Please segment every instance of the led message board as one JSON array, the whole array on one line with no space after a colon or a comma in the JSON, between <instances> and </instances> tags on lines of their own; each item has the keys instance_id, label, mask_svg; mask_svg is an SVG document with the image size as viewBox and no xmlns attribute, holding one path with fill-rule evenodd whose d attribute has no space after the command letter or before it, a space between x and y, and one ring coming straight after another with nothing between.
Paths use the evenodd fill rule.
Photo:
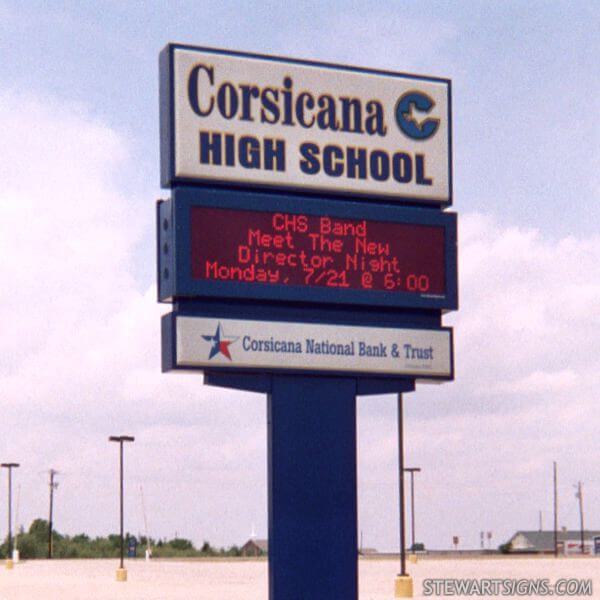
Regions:
<instances>
[{"instance_id":1,"label":"led message board","mask_svg":"<svg viewBox=\"0 0 600 600\"><path fill-rule=\"evenodd\" d=\"M454 214L394 207L346 205L333 201L306 200L299 206L288 198L254 194L241 200L231 192L175 189L173 201L161 204L163 242L160 296L162 300L195 296L238 297L428 308L456 308L456 223ZM163 225L170 222L173 235Z\"/></svg>"},{"instance_id":2,"label":"led message board","mask_svg":"<svg viewBox=\"0 0 600 600\"><path fill-rule=\"evenodd\" d=\"M424 293L440 297L445 295L444 227L338 218L333 217L195 206L190 209L190 223L192 278L196 280L256 282L271 285L302 286Z\"/></svg>"},{"instance_id":3,"label":"led message board","mask_svg":"<svg viewBox=\"0 0 600 600\"><path fill-rule=\"evenodd\" d=\"M163 186L200 183L263 187L360 196L367 201L382 196L389 201L408 200L419 204L448 205L452 202L451 154L450 81L446 79L268 56L170 44L162 51L160 59L161 129L161 174Z\"/></svg>"}]
</instances>

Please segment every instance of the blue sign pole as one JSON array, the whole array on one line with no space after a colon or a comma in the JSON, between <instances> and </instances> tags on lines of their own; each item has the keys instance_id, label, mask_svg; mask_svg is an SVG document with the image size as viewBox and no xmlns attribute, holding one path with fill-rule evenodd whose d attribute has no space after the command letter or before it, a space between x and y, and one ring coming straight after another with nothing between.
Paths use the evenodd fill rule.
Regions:
<instances>
[{"instance_id":1,"label":"blue sign pole","mask_svg":"<svg viewBox=\"0 0 600 600\"><path fill-rule=\"evenodd\" d=\"M356 396L397 392L414 391L414 379L395 380L307 375L241 374L205 371L205 384L268 393L268 488L269 536L269 600L358 600L358 585Z\"/></svg>"},{"instance_id":2,"label":"blue sign pole","mask_svg":"<svg viewBox=\"0 0 600 600\"><path fill-rule=\"evenodd\" d=\"M268 400L269 517L269 600L289 600L295 598L309 598L313 600L353 599L358 597L357 540L356 389L354 379L292 376L274 376Z\"/></svg>"}]
</instances>

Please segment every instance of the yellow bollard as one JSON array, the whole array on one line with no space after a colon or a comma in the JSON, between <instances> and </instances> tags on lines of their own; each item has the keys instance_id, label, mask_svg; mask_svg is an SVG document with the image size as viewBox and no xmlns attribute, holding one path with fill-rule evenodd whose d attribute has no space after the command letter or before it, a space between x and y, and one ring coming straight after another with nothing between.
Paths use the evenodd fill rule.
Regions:
<instances>
[{"instance_id":1,"label":"yellow bollard","mask_svg":"<svg viewBox=\"0 0 600 600\"><path fill-rule=\"evenodd\" d=\"M404 576L398 575L395 581L395 598L413 598L413 582L412 577L408 575Z\"/></svg>"},{"instance_id":2,"label":"yellow bollard","mask_svg":"<svg viewBox=\"0 0 600 600\"><path fill-rule=\"evenodd\" d=\"M119 582L126 582L127 580L127 569L123 568L118 568L116 572L116 580Z\"/></svg>"},{"instance_id":3,"label":"yellow bollard","mask_svg":"<svg viewBox=\"0 0 600 600\"><path fill-rule=\"evenodd\" d=\"M6 559L6 561L5 566L7 570L12 570L14 566L14 563L12 559Z\"/></svg>"},{"instance_id":4,"label":"yellow bollard","mask_svg":"<svg viewBox=\"0 0 600 600\"><path fill-rule=\"evenodd\" d=\"M415 564L418 562L418 558L416 554L410 554L409 557L409 561L414 564Z\"/></svg>"}]
</instances>

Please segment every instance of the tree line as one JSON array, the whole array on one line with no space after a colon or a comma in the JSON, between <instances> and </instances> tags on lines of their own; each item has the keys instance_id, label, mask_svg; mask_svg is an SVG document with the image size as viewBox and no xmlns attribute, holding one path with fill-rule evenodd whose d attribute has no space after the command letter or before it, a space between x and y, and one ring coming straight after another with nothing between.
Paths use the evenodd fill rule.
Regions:
<instances>
[{"instance_id":1,"label":"tree line","mask_svg":"<svg viewBox=\"0 0 600 600\"><path fill-rule=\"evenodd\" d=\"M84 533L71 536L62 534L53 530L52 541L52 558L114 558L120 555L120 536L116 534L111 534L105 537L97 537L93 538ZM177 537L169 540L149 538L153 557L230 557L241 556L241 549L235 545L228 548L214 548L209 542L205 541L200 549L196 548L191 540ZM41 519L35 519L26 532L22 526L13 540L13 547L17 547L22 559L48 558L48 543L49 525L47 520ZM144 556L148 541L145 536L134 536L128 533L125 536L125 552L133 538L137 543L137 556ZM8 537L0 547L0 558L7 558L8 544Z\"/></svg>"}]
</instances>

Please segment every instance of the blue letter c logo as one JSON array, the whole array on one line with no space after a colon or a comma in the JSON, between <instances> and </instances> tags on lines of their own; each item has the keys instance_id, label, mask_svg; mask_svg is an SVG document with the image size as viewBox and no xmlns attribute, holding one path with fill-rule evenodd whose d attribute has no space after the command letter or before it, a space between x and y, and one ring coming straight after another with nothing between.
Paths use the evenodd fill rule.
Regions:
<instances>
[{"instance_id":1,"label":"blue letter c logo","mask_svg":"<svg viewBox=\"0 0 600 600\"><path fill-rule=\"evenodd\" d=\"M395 116L398 126L403 133L409 137L416 140L425 140L433 136L436 132L439 126L440 120L435 118L418 119L414 114L414 109L424 113L429 113L435 105L434 101L424 93L416 91L409 91L401 96L398 100L395 110Z\"/></svg>"}]
</instances>

